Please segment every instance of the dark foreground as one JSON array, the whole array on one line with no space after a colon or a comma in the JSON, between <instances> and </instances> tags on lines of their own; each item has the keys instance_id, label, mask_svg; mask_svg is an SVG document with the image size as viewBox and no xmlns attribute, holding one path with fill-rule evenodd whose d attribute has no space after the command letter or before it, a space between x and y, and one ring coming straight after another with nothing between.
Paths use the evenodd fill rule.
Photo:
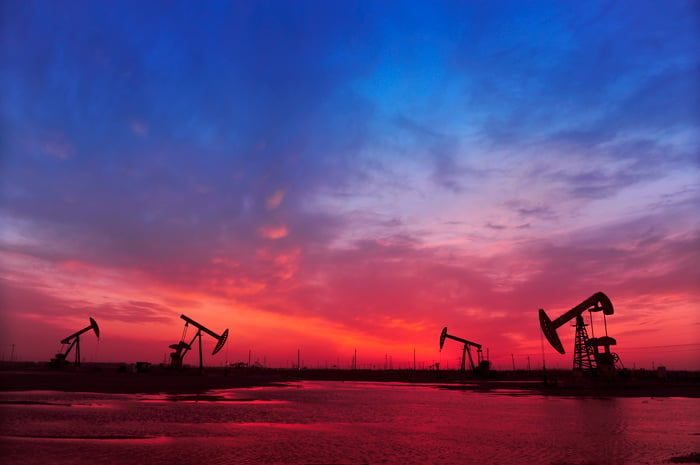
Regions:
<instances>
[{"instance_id":1,"label":"dark foreground","mask_svg":"<svg viewBox=\"0 0 700 465\"><path fill-rule=\"evenodd\" d=\"M93 368L80 371L31 368L0 370L0 391L24 391L37 390L75 392L116 393L170 393L175 394L200 393L215 389L243 388L274 385L307 380L358 381L435 384L448 389L523 395L632 397L700 397L700 374L687 372L671 373L665 378L659 378L647 373L609 380L573 378L570 372L551 373L545 378L541 373L494 373L486 378L475 377L454 371L372 370L295 370L260 369L211 369L200 375L196 370L175 372L168 369L156 368L144 373L124 372L109 367Z\"/></svg>"},{"instance_id":2,"label":"dark foreground","mask_svg":"<svg viewBox=\"0 0 700 465\"><path fill-rule=\"evenodd\" d=\"M437 378L435 373L341 371L334 375L360 382L314 380L248 389L224 389L201 393L120 393L37 391L0 392L0 455L3 465L67 465L88 463L92 465L170 465L200 463L215 464L381 464L422 465L428 463L451 465L509 464L516 465L667 465L671 463L697 463L700 399L683 397L548 396L509 388L528 387L526 380L449 381L455 373L442 373L441 383L404 383L395 381ZM53 373L52 383L71 379L105 390L180 388L194 389L333 376L330 372L304 371L300 374L267 369L264 374L210 372L203 377L157 373ZM38 380L52 373L36 374L10 377ZM500 393L496 395L472 391L477 389Z\"/></svg>"}]
</instances>

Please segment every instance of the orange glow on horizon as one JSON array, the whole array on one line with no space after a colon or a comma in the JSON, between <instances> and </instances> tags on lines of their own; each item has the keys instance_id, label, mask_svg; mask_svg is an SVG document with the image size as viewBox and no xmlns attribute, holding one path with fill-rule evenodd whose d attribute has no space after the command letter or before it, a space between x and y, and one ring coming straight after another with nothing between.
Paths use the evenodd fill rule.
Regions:
<instances>
[{"instance_id":1,"label":"orange glow on horizon","mask_svg":"<svg viewBox=\"0 0 700 465\"><path fill-rule=\"evenodd\" d=\"M89 315L99 322L103 336L95 356L105 361L119 361L128 354L157 363L182 331L181 312L218 332L230 327L231 335L227 348L230 360L245 360L248 349L264 358L270 366L284 366L300 349L308 366L342 363L346 367L356 348L360 365L382 367L390 355L395 366L409 366L415 349L419 366L428 366L440 361L455 368L462 349L450 346L440 353L437 341L442 326L449 326L450 332L483 345L496 369L509 369L511 352L521 366L528 357L535 368L541 359L541 336L536 316L537 304L522 306L472 299L449 320L440 315L442 297L460 289L442 285L437 293L422 297L420 304L436 310L406 307L401 295L416 285L388 287L370 273L354 275L358 284L329 276L310 276L315 293L309 294L303 288L302 249L296 246L278 251L261 247L254 254L260 265L270 266L263 280L239 272L240 264L216 254L204 272L186 286L148 278L142 271L104 268L78 260L65 260L54 265L16 254L4 255L24 281L35 284L18 288L7 295L6 304L12 307L3 337L33 337L24 328L40 328L44 336L26 356L39 361L51 356L59 339L85 325ZM607 319L608 333L619 341L616 350L626 366L666 365L671 369L698 367L698 317L692 295L681 293L630 295L617 290L609 293L617 311ZM567 323L558 330L568 354L559 355L545 342L546 363L565 368L571 364L574 331ZM577 303L574 299L565 298L547 310L554 317ZM603 322L595 315L596 334L603 330ZM21 282L5 272L6 284ZM221 358L213 357L206 363L221 364ZM374 304L359 311L358 302ZM429 276L421 273L417 282L421 282ZM348 270L339 268L341 278ZM400 273L391 279L404 279ZM120 344L131 345L127 351ZM31 303L30 308L19 303Z\"/></svg>"}]
</instances>

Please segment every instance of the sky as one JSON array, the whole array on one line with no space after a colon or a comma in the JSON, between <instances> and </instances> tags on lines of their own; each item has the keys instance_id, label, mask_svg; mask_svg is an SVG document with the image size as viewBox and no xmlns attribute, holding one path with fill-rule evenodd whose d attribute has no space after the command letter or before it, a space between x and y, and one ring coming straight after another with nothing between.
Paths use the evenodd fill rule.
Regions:
<instances>
[{"instance_id":1,"label":"sky","mask_svg":"<svg viewBox=\"0 0 700 465\"><path fill-rule=\"evenodd\" d=\"M588 334L614 336L622 363L629 368L700 369L700 79L700 9L695 1L486 2L340 1L137 2L7 1L0 3L0 354L3 359L47 361L62 348L59 340L97 320L102 337L81 336L83 362L163 362L184 331L183 313L218 334L229 328L228 345L213 357L214 338L203 337L206 365L253 361L268 366L331 366L350 367L356 350L358 367L396 368L440 366L457 368L462 345L449 339L441 352L438 339L444 326L450 334L479 343L496 369L548 367L571 368L575 330L569 321L558 330L567 352L561 356L540 335L538 308L554 319L597 292L605 292L616 311L605 320L596 312Z\"/></svg>"}]
</instances>

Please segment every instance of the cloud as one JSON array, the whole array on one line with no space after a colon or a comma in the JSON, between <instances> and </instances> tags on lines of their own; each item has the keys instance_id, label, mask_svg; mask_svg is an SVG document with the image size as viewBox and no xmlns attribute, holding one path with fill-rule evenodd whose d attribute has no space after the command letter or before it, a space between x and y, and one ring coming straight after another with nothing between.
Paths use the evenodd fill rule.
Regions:
<instances>
[{"instance_id":1,"label":"cloud","mask_svg":"<svg viewBox=\"0 0 700 465\"><path fill-rule=\"evenodd\" d=\"M259 229L260 235L265 238L270 239L279 239L283 238L287 236L289 232L286 226L282 225L276 226L264 226Z\"/></svg>"},{"instance_id":2,"label":"cloud","mask_svg":"<svg viewBox=\"0 0 700 465\"><path fill-rule=\"evenodd\" d=\"M396 118L396 125L410 134L414 140L412 150L421 150L430 163L432 171L432 178L437 186L455 191L461 191L467 170L459 166L458 140L456 137L443 134L429 127L420 124L404 116Z\"/></svg>"},{"instance_id":3,"label":"cloud","mask_svg":"<svg viewBox=\"0 0 700 465\"><path fill-rule=\"evenodd\" d=\"M524 201L515 199L511 199L504 202L504 206L518 214L519 218L526 220L534 219L539 220L553 220L559 217L558 216L551 206L542 203L534 204Z\"/></svg>"},{"instance_id":4,"label":"cloud","mask_svg":"<svg viewBox=\"0 0 700 465\"><path fill-rule=\"evenodd\" d=\"M282 190L278 190L270 196L268 198L266 204L269 211L278 207L279 207L283 200L286 192Z\"/></svg>"},{"instance_id":5,"label":"cloud","mask_svg":"<svg viewBox=\"0 0 700 465\"><path fill-rule=\"evenodd\" d=\"M139 301L126 301L122 302L111 302L97 305L91 304L78 305L74 306L75 312L79 314L85 314L96 315L105 320L115 320L135 324L151 322L168 322L173 320L173 316L177 313L175 310L159 304L151 302Z\"/></svg>"},{"instance_id":6,"label":"cloud","mask_svg":"<svg viewBox=\"0 0 700 465\"><path fill-rule=\"evenodd\" d=\"M11 315L20 316L26 318L32 316L57 320L83 319L86 315L109 321L119 321L137 324L145 322L161 322L171 319L175 311L168 307L157 303L144 301L124 301L94 302L86 300L82 292L75 294L71 297L60 295L38 286L21 285L7 279L1 279L3 313L7 316Z\"/></svg>"},{"instance_id":7,"label":"cloud","mask_svg":"<svg viewBox=\"0 0 700 465\"><path fill-rule=\"evenodd\" d=\"M92 312L122 324L140 315L155 326L184 305L215 317L218 299L246 309L251 320L287 317L284 322L330 329L345 340L362 336L380 348L382 341L414 340L429 346L442 326L507 347L537 345L536 308L565 309L603 287L623 303L635 302L634 295L677 295L682 303L697 300L697 188L698 155L694 108L697 39L690 15L680 3L659 12L643 4L630 13L614 5L585 4L573 10L512 5L445 5L435 8L364 5L208 5L202 8L186 4L129 9L101 3L79 12L60 6L12 5L3 31L1 116L4 130L0 252L5 256L3 290L16 315L81 318ZM627 324L648 324L650 315L638 311ZM673 312L669 303L655 301L658 309Z\"/></svg>"}]
</instances>

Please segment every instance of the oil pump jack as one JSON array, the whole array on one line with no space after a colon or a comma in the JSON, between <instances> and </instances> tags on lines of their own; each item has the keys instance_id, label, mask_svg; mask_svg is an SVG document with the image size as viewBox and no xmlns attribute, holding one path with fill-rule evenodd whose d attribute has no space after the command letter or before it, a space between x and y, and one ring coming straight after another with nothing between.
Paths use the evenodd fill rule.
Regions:
<instances>
[{"instance_id":1,"label":"oil pump jack","mask_svg":"<svg viewBox=\"0 0 700 465\"><path fill-rule=\"evenodd\" d=\"M222 349L225 344L230 330L226 329L220 336L204 326L183 314L179 317L186 321L181 339L178 343L168 346L176 352L170 353L171 361L171 367L176 368L181 368L183 359L185 355L191 348L196 339L199 338L199 371L202 372L203 368L202 339L202 332L205 332L218 341L212 353L213 356ZM197 328L197 332L189 343L185 342L188 328L190 324Z\"/></svg>"},{"instance_id":2,"label":"oil pump jack","mask_svg":"<svg viewBox=\"0 0 700 465\"><path fill-rule=\"evenodd\" d=\"M90 325L68 336L61 340L62 347L60 352L56 354L55 358L51 359L50 365L56 367L64 367L69 363L65 360L73 348L75 348L75 368L80 367L80 336L84 333L92 329L95 333L99 341L100 333L99 328L95 320L91 317L89 317ZM65 351L62 349L67 345L69 345Z\"/></svg>"},{"instance_id":3,"label":"oil pump jack","mask_svg":"<svg viewBox=\"0 0 700 465\"><path fill-rule=\"evenodd\" d=\"M449 334L447 332L447 327L444 327L440 336L440 349L441 351L447 338L460 342L464 344L462 354L460 371L465 372L465 355L468 355L469 360L472 372L475 373L485 373L489 370L490 362L482 359L482 354L481 345ZM475 347L477 350L477 359L478 367L475 365L471 354L470 347Z\"/></svg>"},{"instance_id":4,"label":"oil pump jack","mask_svg":"<svg viewBox=\"0 0 700 465\"><path fill-rule=\"evenodd\" d=\"M576 335L574 347L574 360L573 369L584 373L611 376L615 370L615 363L620 361L618 354L611 352L609 347L617 344L615 339L608 336L606 315L612 315L614 311L613 305L608 297L603 292L598 292L552 321L547 315L543 309L539 309L539 319L541 328L544 335L553 347L562 354L566 352L556 331L559 327L576 317ZM605 326L605 336L589 338L582 315L587 310L591 316L591 330L593 335L592 318L592 312L602 312Z\"/></svg>"}]
</instances>

